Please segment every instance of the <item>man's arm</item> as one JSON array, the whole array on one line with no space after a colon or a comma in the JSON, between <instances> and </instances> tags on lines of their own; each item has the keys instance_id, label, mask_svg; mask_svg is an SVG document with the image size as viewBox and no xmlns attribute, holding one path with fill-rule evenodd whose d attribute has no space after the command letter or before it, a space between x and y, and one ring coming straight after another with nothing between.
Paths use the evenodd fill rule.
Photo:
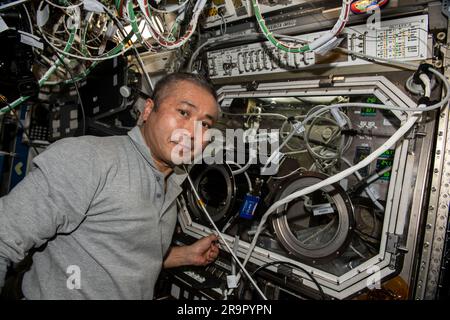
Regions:
<instances>
[{"instance_id":1,"label":"man's arm","mask_svg":"<svg viewBox=\"0 0 450 320\"><path fill-rule=\"evenodd\" d=\"M8 263L21 261L31 248L39 247L58 233L71 233L83 220L95 193L99 188L100 182L101 162L99 165L95 147L77 139L65 139L54 144L47 150L33 160L33 170L7 195L0 199L0 286L2 286Z\"/></svg>"},{"instance_id":2,"label":"man's arm","mask_svg":"<svg viewBox=\"0 0 450 320\"><path fill-rule=\"evenodd\" d=\"M219 251L218 247L215 242L217 241L217 236L212 234L212 235L203 238L188 246L171 247L163 263L163 268L170 268L188 265L204 266L212 262L217 258Z\"/></svg>"}]
</instances>

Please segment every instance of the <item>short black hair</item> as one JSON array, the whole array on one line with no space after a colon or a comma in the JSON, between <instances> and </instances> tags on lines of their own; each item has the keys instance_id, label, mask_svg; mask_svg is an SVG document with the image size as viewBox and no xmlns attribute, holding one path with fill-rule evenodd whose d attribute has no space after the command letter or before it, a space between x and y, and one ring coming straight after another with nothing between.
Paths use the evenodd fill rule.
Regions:
<instances>
[{"instance_id":1,"label":"short black hair","mask_svg":"<svg viewBox=\"0 0 450 320\"><path fill-rule=\"evenodd\" d=\"M181 81L187 81L192 83L204 89L214 97L215 101L219 100L218 99L216 91L210 82L201 76L197 74L180 72L175 72L177 73L172 73L165 76L157 82L154 88L153 93L151 97L155 105L154 108L155 112L158 109L159 105L166 96L166 91L172 86L176 84Z\"/></svg>"}]
</instances>

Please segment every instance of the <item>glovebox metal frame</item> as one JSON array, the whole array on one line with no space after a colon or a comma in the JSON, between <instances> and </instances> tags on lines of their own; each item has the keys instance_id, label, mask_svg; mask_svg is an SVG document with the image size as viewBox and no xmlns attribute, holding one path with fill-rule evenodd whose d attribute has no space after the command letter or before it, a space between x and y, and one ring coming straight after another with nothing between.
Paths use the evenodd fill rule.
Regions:
<instances>
[{"instance_id":1,"label":"glovebox metal frame","mask_svg":"<svg viewBox=\"0 0 450 320\"><path fill-rule=\"evenodd\" d=\"M319 270L314 266L299 262L284 256L259 247L255 248L250 259L253 264L260 265L274 261L286 261L299 265L315 276L327 295L339 299L343 299L358 293L368 287L371 283L399 273L401 255L399 248L402 239L406 239L408 230L417 228L418 221L409 221L413 199L414 190L417 186L416 175L414 168L416 161L411 158L410 139L403 139L398 142L395 149L395 155L388 192L379 253L375 256L345 274L338 276ZM369 76L359 77L341 77L339 81L328 83L325 87L320 80L297 81L268 83L261 84L255 89L248 91L248 88L240 85L229 85L218 90L220 102L235 98L282 97L292 96L299 97L324 96L375 95L382 103L405 107L416 107L415 103L395 85L384 76ZM197 223L192 220L186 207L182 205L179 215L179 221L184 232L196 238L200 238L212 232L210 228ZM236 254L242 259L248 251L249 243L240 240ZM298 270L292 271L303 278L303 284L314 290L317 286ZM232 248L235 238L224 233L224 237ZM395 116L403 122L406 118L402 112L394 111ZM276 271L276 267L268 267L269 270ZM411 222L416 228L411 229ZM422 179L424 184L426 179Z\"/></svg>"}]
</instances>

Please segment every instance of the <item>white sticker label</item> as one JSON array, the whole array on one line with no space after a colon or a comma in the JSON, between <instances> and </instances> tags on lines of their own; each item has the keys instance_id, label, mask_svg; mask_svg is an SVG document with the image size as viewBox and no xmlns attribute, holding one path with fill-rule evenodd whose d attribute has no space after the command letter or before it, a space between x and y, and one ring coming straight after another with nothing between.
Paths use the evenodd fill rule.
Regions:
<instances>
[{"instance_id":1,"label":"white sticker label","mask_svg":"<svg viewBox=\"0 0 450 320\"><path fill-rule=\"evenodd\" d=\"M313 212L314 216L329 214L334 212L333 208L332 208L331 204L328 203L326 204L317 205L314 209L313 207Z\"/></svg>"},{"instance_id":2,"label":"white sticker label","mask_svg":"<svg viewBox=\"0 0 450 320\"><path fill-rule=\"evenodd\" d=\"M231 272L231 266L228 265L224 263L219 260L216 260L214 263L223 268Z\"/></svg>"},{"instance_id":3,"label":"white sticker label","mask_svg":"<svg viewBox=\"0 0 450 320\"><path fill-rule=\"evenodd\" d=\"M38 40L39 38L36 37L30 34L24 32L20 32L21 36L21 40L20 41L24 44L26 44L37 48L41 50L43 50L44 46L43 43Z\"/></svg>"},{"instance_id":4,"label":"white sticker label","mask_svg":"<svg viewBox=\"0 0 450 320\"><path fill-rule=\"evenodd\" d=\"M372 193L374 197L376 200L380 199L380 194L378 190L372 185L373 186L369 186L368 188Z\"/></svg>"},{"instance_id":5,"label":"white sticker label","mask_svg":"<svg viewBox=\"0 0 450 320\"><path fill-rule=\"evenodd\" d=\"M221 106L224 107L230 107L233 101L233 99L227 98L229 99L224 99L222 102Z\"/></svg>"},{"instance_id":6,"label":"white sticker label","mask_svg":"<svg viewBox=\"0 0 450 320\"><path fill-rule=\"evenodd\" d=\"M227 277L227 284L228 288L233 289L238 287L238 283L237 278L235 275L230 275L228 276Z\"/></svg>"}]
</instances>

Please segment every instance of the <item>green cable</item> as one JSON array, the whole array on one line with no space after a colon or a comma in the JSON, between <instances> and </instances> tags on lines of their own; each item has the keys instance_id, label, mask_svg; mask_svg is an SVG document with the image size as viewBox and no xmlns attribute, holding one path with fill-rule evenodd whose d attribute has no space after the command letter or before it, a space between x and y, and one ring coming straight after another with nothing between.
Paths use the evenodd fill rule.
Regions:
<instances>
[{"instance_id":1,"label":"green cable","mask_svg":"<svg viewBox=\"0 0 450 320\"><path fill-rule=\"evenodd\" d=\"M176 37L175 36L178 32L179 23L178 19L176 19L171 29L170 34L168 40L169 38L171 42L176 41Z\"/></svg>"},{"instance_id":2,"label":"green cable","mask_svg":"<svg viewBox=\"0 0 450 320\"><path fill-rule=\"evenodd\" d=\"M310 51L310 49L309 45L307 45L300 47L289 47L283 44L276 39L269 30L261 13L260 10L257 0L252 0L252 2L255 14L258 24L266 38L276 47L281 50L286 52L297 53L303 53L309 51Z\"/></svg>"},{"instance_id":3,"label":"green cable","mask_svg":"<svg viewBox=\"0 0 450 320\"><path fill-rule=\"evenodd\" d=\"M128 1L127 4L127 8L130 20L130 23L132 27L133 32L135 33L138 39L138 41L142 43L143 41L143 39L139 30L139 25L138 27L136 16L134 10L132 1Z\"/></svg>"}]
</instances>

